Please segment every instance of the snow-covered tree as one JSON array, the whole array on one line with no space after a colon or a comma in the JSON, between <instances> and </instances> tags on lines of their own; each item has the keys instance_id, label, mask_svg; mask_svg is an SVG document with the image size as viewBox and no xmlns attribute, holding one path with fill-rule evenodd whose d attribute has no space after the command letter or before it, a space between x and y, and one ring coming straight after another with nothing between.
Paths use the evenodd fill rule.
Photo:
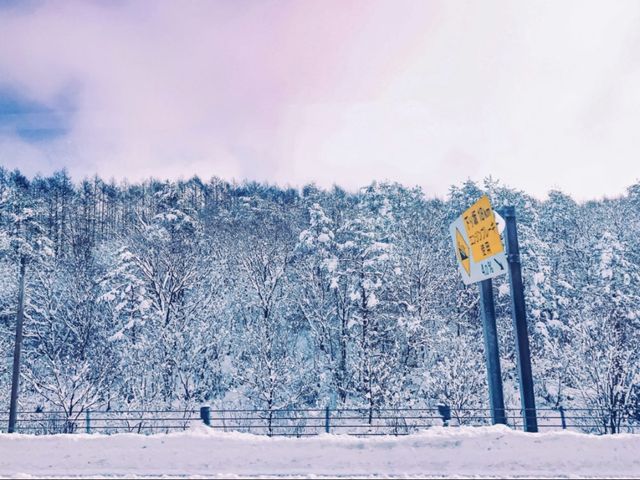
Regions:
<instances>
[{"instance_id":1,"label":"snow-covered tree","mask_svg":"<svg viewBox=\"0 0 640 480\"><path fill-rule=\"evenodd\" d=\"M373 184L352 194L337 187L327 190L309 184L299 191L253 182L230 183L219 179L114 183L95 177L75 184L66 172L31 179L0 169L0 401L8 403L21 263L25 268L25 332L22 407L67 410L68 429L73 429L73 417L87 408L182 408L208 401L218 407L262 408L274 418L280 408L337 406L364 409L372 420L382 408L434 406L438 402L450 403L459 422L469 422L464 409L488 406L477 287L461 283L447 225L485 192L495 207L516 206L537 405L588 408L598 413L602 431L616 431L640 411L640 383L638 379L638 266L640 262L640 186L632 185L623 197L580 203L555 190L543 201L489 179L480 184L469 181L453 187L446 199L428 198L429 193L389 183ZM517 406L517 373L507 277L495 278L497 322L507 406Z\"/></svg>"}]
</instances>

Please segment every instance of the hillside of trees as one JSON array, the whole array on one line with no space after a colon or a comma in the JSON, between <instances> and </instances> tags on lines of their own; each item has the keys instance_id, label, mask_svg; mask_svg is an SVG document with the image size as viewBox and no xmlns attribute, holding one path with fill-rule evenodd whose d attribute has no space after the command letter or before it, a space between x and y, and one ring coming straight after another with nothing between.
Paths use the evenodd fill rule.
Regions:
<instances>
[{"instance_id":1,"label":"hillside of trees","mask_svg":"<svg viewBox=\"0 0 640 480\"><path fill-rule=\"evenodd\" d=\"M485 192L496 208L514 204L517 213L537 404L541 406L640 410L640 182L618 198L578 203L564 193L552 190L544 202L491 180L452 186L446 199L432 198L428 192L389 183L374 183L352 194L337 187L328 190L309 185L299 189L283 189L259 183L229 183L220 179L115 183L95 178L76 183L64 172L34 179L0 167L0 410L8 410L20 262L26 263L26 300L20 409L66 411L70 417L87 408L130 409L196 407L203 402L223 408L351 407L378 408L431 406L443 401L458 409L489 406L477 286L464 287L456 267L448 227L452 220ZM507 276L494 279L506 406L519 406Z\"/></svg>"}]
</instances>

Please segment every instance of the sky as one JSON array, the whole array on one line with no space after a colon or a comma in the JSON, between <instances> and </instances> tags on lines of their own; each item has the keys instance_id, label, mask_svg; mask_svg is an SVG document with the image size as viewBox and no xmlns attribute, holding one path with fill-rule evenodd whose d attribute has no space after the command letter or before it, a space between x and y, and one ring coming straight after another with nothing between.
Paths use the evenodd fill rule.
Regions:
<instances>
[{"instance_id":1,"label":"sky","mask_svg":"<svg viewBox=\"0 0 640 480\"><path fill-rule=\"evenodd\" d=\"M491 177L543 199L550 189L560 189L580 200L619 195L640 179L640 1L515 1L346 0L76 1L0 0L0 165L34 176L65 168L77 180L96 174L109 179L217 177L229 180L255 180L296 187L311 183L355 189L376 180L421 186L428 195L445 196L451 184Z\"/></svg>"}]
</instances>

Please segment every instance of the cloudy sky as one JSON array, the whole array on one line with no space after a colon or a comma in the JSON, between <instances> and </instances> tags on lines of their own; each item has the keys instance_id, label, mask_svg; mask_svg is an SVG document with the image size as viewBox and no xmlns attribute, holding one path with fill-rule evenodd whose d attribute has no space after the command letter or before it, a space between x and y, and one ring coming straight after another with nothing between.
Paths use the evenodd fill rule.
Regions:
<instances>
[{"instance_id":1,"label":"cloudy sky","mask_svg":"<svg viewBox=\"0 0 640 480\"><path fill-rule=\"evenodd\" d=\"M32 175L66 168L75 179L97 173L107 178L187 178L193 176L264 180L282 185L337 184L352 189L377 179L422 186L429 195L445 195L450 184L492 176L542 198L550 188L559 188L581 199L618 195L640 178L640 1L512 1L348 0L74 1L0 0L0 164Z\"/></svg>"}]
</instances>

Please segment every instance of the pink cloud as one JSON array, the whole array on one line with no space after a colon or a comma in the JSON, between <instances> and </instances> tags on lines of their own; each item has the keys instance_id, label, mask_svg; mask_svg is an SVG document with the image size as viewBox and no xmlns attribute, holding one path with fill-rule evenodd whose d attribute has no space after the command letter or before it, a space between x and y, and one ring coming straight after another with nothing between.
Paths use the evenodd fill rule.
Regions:
<instances>
[{"instance_id":1,"label":"pink cloud","mask_svg":"<svg viewBox=\"0 0 640 480\"><path fill-rule=\"evenodd\" d=\"M0 164L23 167L29 174L67 166L76 177L94 174L122 177L213 175L274 181L299 185L309 181L353 187L378 178L423 185L434 193L445 194L450 183L490 174L541 196L551 184L546 172L554 168L553 184L584 197L620 191L638 176L636 126L640 121L638 4L621 1L607 8L596 2L527 5L501 1L475 2L408 0L234 1L141 1L93 2L44 2L36 8L0 10L0 87L12 87L31 99L49 104L62 91L75 91L75 111L68 135L37 147L15 137L1 138ZM589 169L589 180L575 177L576 165Z\"/></svg>"}]
</instances>

